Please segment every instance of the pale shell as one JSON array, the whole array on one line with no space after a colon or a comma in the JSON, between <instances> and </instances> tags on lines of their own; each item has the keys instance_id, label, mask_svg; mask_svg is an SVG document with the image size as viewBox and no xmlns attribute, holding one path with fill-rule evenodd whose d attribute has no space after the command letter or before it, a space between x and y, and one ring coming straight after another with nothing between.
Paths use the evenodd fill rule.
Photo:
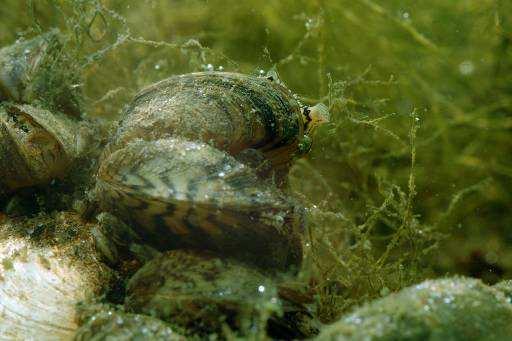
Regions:
<instances>
[{"instance_id":1,"label":"pale shell","mask_svg":"<svg viewBox=\"0 0 512 341\"><path fill-rule=\"evenodd\" d=\"M494 287L489 286L476 279L460 277L453 277L426 281L403 289L398 292L374 301L355 309L335 323L326 327L317 339L322 341L327 340L359 340L368 339L391 340L500 340L512 340L512 304L509 295L511 291L511 283L504 282Z\"/></svg>"},{"instance_id":2,"label":"pale shell","mask_svg":"<svg viewBox=\"0 0 512 341\"><path fill-rule=\"evenodd\" d=\"M82 226L77 216L70 213L61 213L57 219L48 221L42 218L34 218L27 227L30 231L25 234L19 224L25 224L20 220L8 220L0 224L0 339L5 340L71 340L78 326L76 307L77 303L101 294L108 287L112 274L104 265L96 261L91 239L87 237L87 226ZM35 237L31 239L30 234L45 233L45 231L35 231L44 226L52 226L63 233L56 239L41 240ZM82 233L65 241L71 225L83 229ZM85 252L77 256L75 252Z\"/></svg>"}]
</instances>

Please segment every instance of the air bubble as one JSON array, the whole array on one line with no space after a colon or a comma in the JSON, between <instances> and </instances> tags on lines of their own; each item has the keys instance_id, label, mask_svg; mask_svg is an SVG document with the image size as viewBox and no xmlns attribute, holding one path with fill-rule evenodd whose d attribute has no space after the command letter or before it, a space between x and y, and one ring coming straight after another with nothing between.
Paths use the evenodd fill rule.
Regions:
<instances>
[{"instance_id":1,"label":"air bubble","mask_svg":"<svg viewBox=\"0 0 512 341\"><path fill-rule=\"evenodd\" d=\"M453 302L454 300L454 298L452 297L447 297L443 299L443 302L447 304L449 304Z\"/></svg>"},{"instance_id":2,"label":"air bubble","mask_svg":"<svg viewBox=\"0 0 512 341\"><path fill-rule=\"evenodd\" d=\"M474 63L468 60L466 60L459 64L459 71L461 74L466 76L471 74L474 72L475 68Z\"/></svg>"},{"instance_id":3,"label":"air bubble","mask_svg":"<svg viewBox=\"0 0 512 341\"><path fill-rule=\"evenodd\" d=\"M307 30L311 30L314 26L314 22L313 19L309 18L308 18L305 23L305 26Z\"/></svg>"}]
</instances>

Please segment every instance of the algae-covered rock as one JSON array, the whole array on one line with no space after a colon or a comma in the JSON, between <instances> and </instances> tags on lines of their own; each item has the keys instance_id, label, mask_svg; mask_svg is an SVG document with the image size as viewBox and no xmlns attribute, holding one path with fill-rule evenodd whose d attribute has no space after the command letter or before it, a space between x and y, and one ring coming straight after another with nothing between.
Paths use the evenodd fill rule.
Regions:
<instances>
[{"instance_id":1,"label":"algae-covered rock","mask_svg":"<svg viewBox=\"0 0 512 341\"><path fill-rule=\"evenodd\" d=\"M271 279L255 269L231 260L220 259L207 253L193 251L178 250L165 253L145 264L128 282L127 289L126 308L134 312L148 314L188 329L195 333L207 333L220 331L224 323L235 329L251 328L253 323L258 323L258 317L275 311L279 308L276 289Z\"/></svg>"},{"instance_id":2,"label":"algae-covered rock","mask_svg":"<svg viewBox=\"0 0 512 341\"><path fill-rule=\"evenodd\" d=\"M127 313L110 309L108 309L97 313L88 318L87 322L82 325L75 335L75 341L115 340L119 341L138 340L153 340L170 341L185 340L185 338L176 333L168 324L158 319L147 316Z\"/></svg>"},{"instance_id":3,"label":"algae-covered rock","mask_svg":"<svg viewBox=\"0 0 512 341\"><path fill-rule=\"evenodd\" d=\"M75 307L81 301L103 294L108 288L113 276L112 271L98 261L89 232L90 226L84 223L74 213L61 213L54 217L44 215L29 219L6 219L0 225L0 338L19 340L67 340L73 337L75 331L78 327L78 318Z\"/></svg>"},{"instance_id":4,"label":"algae-covered rock","mask_svg":"<svg viewBox=\"0 0 512 341\"><path fill-rule=\"evenodd\" d=\"M484 284L480 280L460 277L450 278L426 281L369 303L344 316L341 320L326 328L319 336L318 340L504 340L512 338L512 306L510 297L504 294L503 286L491 287Z\"/></svg>"},{"instance_id":5,"label":"algae-covered rock","mask_svg":"<svg viewBox=\"0 0 512 341\"><path fill-rule=\"evenodd\" d=\"M499 282L493 286L496 289L502 292L503 292L510 302L512 302L512 280L505 280L500 282Z\"/></svg>"}]
</instances>

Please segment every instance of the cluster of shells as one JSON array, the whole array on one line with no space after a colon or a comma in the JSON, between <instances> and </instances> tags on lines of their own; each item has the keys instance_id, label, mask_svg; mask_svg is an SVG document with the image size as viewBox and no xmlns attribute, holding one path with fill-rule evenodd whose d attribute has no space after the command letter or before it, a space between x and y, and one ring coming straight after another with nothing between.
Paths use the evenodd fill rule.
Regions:
<instances>
[{"instance_id":1,"label":"cluster of shells","mask_svg":"<svg viewBox=\"0 0 512 341\"><path fill-rule=\"evenodd\" d=\"M142 90L128 107L111 138L98 156L98 166L90 175L92 187L76 210L41 212L37 215L16 215L16 195L28 188L51 186L58 179L77 177L77 160L91 157L97 131L93 122L77 116L79 99L73 100L72 82L61 81L69 90L51 92L42 84L62 47L60 32L53 31L30 40L22 41L0 50L0 197L8 214L0 215L0 335L15 339L91 338L108 332L111 324L119 326L110 333L128 336L144 331L155 337L178 337L170 327L177 328L185 335L266 330L268 322L278 334L300 337L312 335L316 329L313 324L304 322L311 316L308 308L299 303L285 302L277 287L299 270L302 258L303 209L281 191L292 160L301 150L301 144L313 115L310 110L306 113L288 89L273 79L230 73L198 73L172 77ZM116 305L93 311L76 309L79 302L91 302L103 294L106 301Z\"/></svg>"},{"instance_id":2,"label":"cluster of shells","mask_svg":"<svg viewBox=\"0 0 512 341\"><path fill-rule=\"evenodd\" d=\"M143 89L127 108L107 144L99 147L95 123L81 117L73 82L57 72L67 68L57 63L63 52L58 30L0 49L0 203L7 214L0 212L0 339L68 340L139 339L171 340L210 335L291 338L313 337L319 330L308 298L290 284L301 266L304 213L300 205L282 192L292 159L308 150L310 130L327 119L324 107L303 108L289 90L272 77L255 77L232 73L208 72L174 76ZM492 288L474 280L456 278L426 282L372 303L348 315L321 333L319 339L398 339L409 338L456 339L461 335L507 337L512 335L511 283L505 282ZM75 179L67 184L87 183L80 188L90 187L87 195L65 197L80 204L68 205L67 209L37 212L20 208L20 194L28 188L49 188L57 179Z\"/></svg>"}]
</instances>

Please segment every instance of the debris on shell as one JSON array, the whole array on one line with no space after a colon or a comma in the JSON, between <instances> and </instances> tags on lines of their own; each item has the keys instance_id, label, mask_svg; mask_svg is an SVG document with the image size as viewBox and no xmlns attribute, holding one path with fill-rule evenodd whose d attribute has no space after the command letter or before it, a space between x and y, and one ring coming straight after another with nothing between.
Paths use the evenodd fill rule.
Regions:
<instances>
[{"instance_id":1,"label":"debris on shell","mask_svg":"<svg viewBox=\"0 0 512 341\"><path fill-rule=\"evenodd\" d=\"M278 285L278 296L282 304L282 314L272 315L268 321L268 333L272 338L279 339L305 339L315 337L319 332L321 324L316 317L316 307L314 295L307 292L307 287L304 283L296 281L290 282L286 279Z\"/></svg>"}]
</instances>

